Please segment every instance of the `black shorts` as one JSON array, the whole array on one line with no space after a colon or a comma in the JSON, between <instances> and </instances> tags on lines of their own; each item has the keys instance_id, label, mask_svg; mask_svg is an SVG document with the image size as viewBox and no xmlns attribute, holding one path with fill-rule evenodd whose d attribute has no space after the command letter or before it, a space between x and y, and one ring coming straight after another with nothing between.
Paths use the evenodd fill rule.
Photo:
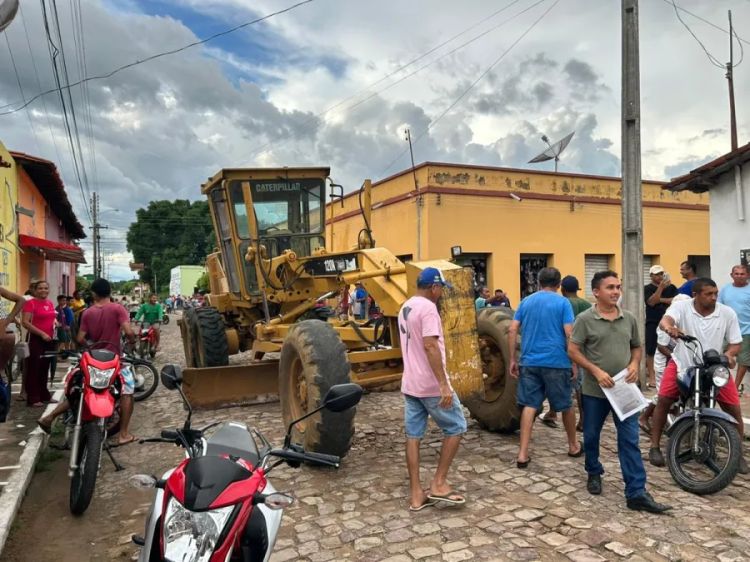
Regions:
<instances>
[{"instance_id":1,"label":"black shorts","mask_svg":"<svg viewBox=\"0 0 750 562\"><path fill-rule=\"evenodd\" d=\"M645 343L646 355L653 357L655 354L657 347L657 331L658 323L654 323L648 322L645 326Z\"/></svg>"}]
</instances>

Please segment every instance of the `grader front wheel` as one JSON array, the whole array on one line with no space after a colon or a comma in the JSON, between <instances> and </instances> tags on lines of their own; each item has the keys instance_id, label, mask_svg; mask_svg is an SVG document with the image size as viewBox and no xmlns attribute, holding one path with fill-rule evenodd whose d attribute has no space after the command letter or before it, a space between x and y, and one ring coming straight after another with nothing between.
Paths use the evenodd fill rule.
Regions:
<instances>
[{"instance_id":1,"label":"grader front wheel","mask_svg":"<svg viewBox=\"0 0 750 562\"><path fill-rule=\"evenodd\" d=\"M335 331L329 324L316 320L304 320L294 325L284 342L281 350L279 368L279 393L284 424L288 426L291 422L318 407L329 388L333 385L350 382L350 366L346 356L346 348ZM292 441L300 443L309 451L344 456L348 452L354 432L355 408L338 413L325 410L293 426Z\"/></svg>"},{"instance_id":2,"label":"grader front wheel","mask_svg":"<svg viewBox=\"0 0 750 562\"><path fill-rule=\"evenodd\" d=\"M520 413L517 403L516 393L517 381L507 375L509 358L508 337L508 330L512 321L512 311L504 308L488 308L480 311L477 316L477 325L484 380L485 398L471 398L464 401L464 405L468 408L473 418L477 419L480 426L491 431L509 433L518 429L520 422Z\"/></svg>"}]
</instances>

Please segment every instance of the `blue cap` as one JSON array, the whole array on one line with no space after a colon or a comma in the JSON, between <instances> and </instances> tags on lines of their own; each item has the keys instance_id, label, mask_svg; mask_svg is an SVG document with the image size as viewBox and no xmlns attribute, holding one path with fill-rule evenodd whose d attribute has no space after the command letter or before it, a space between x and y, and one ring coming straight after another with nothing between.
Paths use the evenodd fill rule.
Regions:
<instances>
[{"instance_id":1,"label":"blue cap","mask_svg":"<svg viewBox=\"0 0 750 562\"><path fill-rule=\"evenodd\" d=\"M433 267L426 267L419 275L417 281L417 286L429 286L434 284L438 284L452 289L454 287L449 283L447 282L441 271Z\"/></svg>"}]
</instances>

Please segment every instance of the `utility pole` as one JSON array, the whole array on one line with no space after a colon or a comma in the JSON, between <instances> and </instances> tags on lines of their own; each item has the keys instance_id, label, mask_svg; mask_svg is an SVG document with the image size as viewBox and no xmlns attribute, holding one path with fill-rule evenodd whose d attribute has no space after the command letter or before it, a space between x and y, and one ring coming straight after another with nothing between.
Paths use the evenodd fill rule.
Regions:
<instances>
[{"instance_id":1,"label":"utility pole","mask_svg":"<svg viewBox=\"0 0 750 562\"><path fill-rule=\"evenodd\" d=\"M641 169L640 116L638 0L622 0L622 99L621 103L622 165L622 261L623 307L635 316L642 337L645 317L643 271L642 198Z\"/></svg>"},{"instance_id":2,"label":"utility pole","mask_svg":"<svg viewBox=\"0 0 750 562\"><path fill-rule=\"evenodd\" d=\"M99 199L98 195L95 191L92 195L91 205L93 238L93 273L95 279L100 278L103 274L101 243L100 229L108 229L108 226L101 225L99 222Z\"/></svg>"},{"instance_id":3,"label":"utility pole","mask_svg":"<svg viewBox=\"0 0 750 562\"><path fill-rule=\"evenodd\" d=\"M731 150L735 151L738 147L737 130L735 108L735 103L733 81L733 44L734 40L732 22L732 15L731 10L728 11L729 25L729 61L726 65L727 72L726 77L728 81L730 110L730 123L731 145Z\"/></svg>"},{"instance_id":4,"label":"utility pole","mask_svg":"<svg viewBox=\"0 0 750 562\"><path fill-rule=\"evenodd\" d=\"M416 174L413 150L412 142L410 133L410 129L407 128L405 132L407 142L409 143L409 147L412 167L412 171L416 196L415 200L416 208L416 221L417 225L416 240L416 254L415 259L420 262L421 258L421 247L422 229L421 225L422 211L422 206L423 202L419 190Z\"/></svg>"}]
</instances>

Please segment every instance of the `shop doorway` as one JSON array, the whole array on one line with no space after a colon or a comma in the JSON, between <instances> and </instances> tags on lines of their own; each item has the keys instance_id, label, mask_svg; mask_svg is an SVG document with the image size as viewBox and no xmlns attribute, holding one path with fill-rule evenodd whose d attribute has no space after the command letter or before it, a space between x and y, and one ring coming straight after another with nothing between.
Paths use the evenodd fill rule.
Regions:
<instances>
[{"instance_id":1,"label":"shop doorway","mask_svg":"<svg viewBox=\"0 0 750 562\"><path fill-rule=\"evenodd\" d=\"M488 265L491 254L487 253L463 253L453 260L455 264L464 267L470 267L473 271L473 285L475 296L478 296L480 287L484 286L488 286Z\"/></svg>"},{"instance_id":2,"label":"shop doorway","mask_svg":"<svg viewBox=\"0 0 750 562\"><path fill-rule=\"evenodd\" d=\"M538 290L537 278L539 271L548 266L548 255L540 254L521 254L520 259L520 291L521 299L534 293Z\"/></svg>"}]
</instances>

